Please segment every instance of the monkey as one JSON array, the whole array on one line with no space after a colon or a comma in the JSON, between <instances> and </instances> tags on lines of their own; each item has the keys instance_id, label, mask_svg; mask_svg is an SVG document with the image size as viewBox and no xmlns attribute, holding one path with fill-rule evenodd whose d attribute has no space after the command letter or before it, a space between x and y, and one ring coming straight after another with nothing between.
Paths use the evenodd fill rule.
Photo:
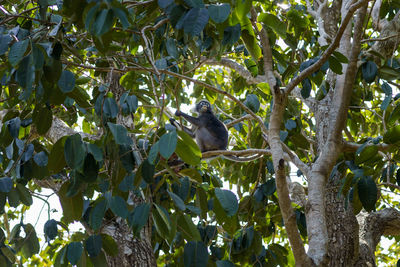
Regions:
<instances>
[{"instance_id":1,"label":"monkey","mask_svg":"<svg viewBox=\"0 0 400 267\"><path fill-rule=\"evenodd\" d=\"M187 133L193 138L195 139L202 153L204 152L216 150L226 150L228 145L228 130L224 123L217 118L213 112L210 102L206 100L200 100L191 111L198 114L198 117L193 117L181 111L176 111L175 116L181 116L192 124L192 129L179 124L174 118L170 118L170 123L177 128L181 129ZM257 157L242 158L234 156L222 156L225 158L233 161L242 162L252 160L260 157L258 154Z\"/></svg>"}]
</instances>

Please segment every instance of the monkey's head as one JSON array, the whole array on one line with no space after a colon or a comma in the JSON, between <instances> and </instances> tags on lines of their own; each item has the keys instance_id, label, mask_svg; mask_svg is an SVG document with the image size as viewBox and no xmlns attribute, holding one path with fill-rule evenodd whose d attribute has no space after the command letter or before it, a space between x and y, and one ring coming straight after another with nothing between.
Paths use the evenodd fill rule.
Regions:
<instances>
[{"instance_id":1,"label":"monkey's head","mask_svg":"<svg viewBox=\"0 0 400 267\"><path fill-rule=\"evenodd\" d=\"M198 102L192 110L192 111L200 114L203 113L208 112L212 113L212 108L210 102L206 100L202 100Z\"/></svg>"}]
</instances>

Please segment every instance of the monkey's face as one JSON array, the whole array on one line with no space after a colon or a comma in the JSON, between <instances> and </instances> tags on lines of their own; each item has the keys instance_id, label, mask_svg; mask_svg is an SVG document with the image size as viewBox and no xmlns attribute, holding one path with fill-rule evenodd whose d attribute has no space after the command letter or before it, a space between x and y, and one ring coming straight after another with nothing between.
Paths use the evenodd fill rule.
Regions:
<instances>
[{"instance_id":1,"label":"monkey's face","mask_svg":"<svg viewBox=\"0 0 400 267\"><path fill-rule=\"evenodd\" d=\"M201 101L197 103L193 110L198 113L203 113L208 112L206 111L212 112L211 104L206 100L201 100Z\"/></svg>"}]
</instances>

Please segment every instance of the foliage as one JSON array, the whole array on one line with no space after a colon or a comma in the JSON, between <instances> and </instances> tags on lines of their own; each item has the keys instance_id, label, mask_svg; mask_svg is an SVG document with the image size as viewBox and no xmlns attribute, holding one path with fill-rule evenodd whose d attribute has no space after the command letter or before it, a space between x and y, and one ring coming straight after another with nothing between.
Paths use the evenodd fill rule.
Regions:
<instances>
[{"instance_id":1,"label":"foliage","mask_svg":"<svg viewBox=\"0 0 400 267\"><path fill-rule=\"evenodd\" d=\"M226 123L254 112L268 128L273 103L269 84L251 82L237 72L205 64L205 59L216 61L228 56L244 67L253 78L265 75L258 30L265 29L269 35L274 69L279 75L278 84L287 84L302 71L316 63L326 48L317 43L316 20L302 12L307 9L302 0L287 6L278 1L224 1L220 4L213 1L193 0L124 1L108 0L48 0L34 1L12 0L2 4L0 28L1 85L0 92L0 112L2 119L0 138L0 210L7 219L21 218L21 222L9 230L6 222L0 222L0 266L10 266L15 263L51 263L57 266L95 264L104 261L105 255L117 255L115 240L100 231L104 220L120 216L131 228L137 238L149 219L153 222L152 243L159 264L194 266L231 266L235 263L262 266L293 266L294 260L284 227L276 190L274 167L270 156L244 163L234 163L220 157L209 161L202 161L198 147L189 136L168 124L168 118L173 114L169 109L205 98L213 104L219 118ZM391 184L399 183L399 135L400 102L398 95L392 96L400 76L400 64L395 57L380 64L363 54L353 90L346 130L358 147L357 151L342 153L333 170L343 174L340 193L357 208L372 211L385 205L380 198L380 189L395 191ZM322 102L331 89L326 73L343 74L342 66L349 61L342 53L335 51L324 65L301 82L301 98L289 97L280 133L281 141L305 163L312 164L316 158L311 140L316 134L315 118L304 102L311 98ZM38 236L42 230L24 223L23 211L29 208L44 179L63 184L57 193L64 212L59 222L50 217L44 228L47 244L40 253ZM229 129L231 150L254 148L267 149L259 120L246 120L235 124ZM76 132L53 141L48 132L59 119ZM293 204L302 239L308 241L303 207ZM66 236L66 230L73 221L82 221L88 230ZM124 91L119 93L112 86L109 73L119 75ZM185 162L184 168L176 170L167 165L176 154ZM377 148L385 143L391 145L384 158ZM132 205L131 197L145 197L143 204ZM134 128L121 123L121 116L133 120ZM256 20L249 14L254 5L256 12ZM362 48L365 52L371 46L364 42ZM379 257L382 262L394 261L390 258ZM287 165L287 172L293 171L293 165ZM230 190L221 188L228 183Z\"/></svg>"}]
</instances>

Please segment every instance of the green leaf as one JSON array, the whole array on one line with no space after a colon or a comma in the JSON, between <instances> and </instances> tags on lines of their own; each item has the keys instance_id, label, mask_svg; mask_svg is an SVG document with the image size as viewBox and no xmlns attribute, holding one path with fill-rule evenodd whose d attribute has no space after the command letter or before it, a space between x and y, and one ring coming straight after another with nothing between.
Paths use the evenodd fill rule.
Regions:
<instances>
[{"instance_id":1,"label":"green leaf","mask_svg":"<svg viewBox=\"0 0 400 267\"><path fill-rule=\"evenodd\" d=\"M89 223L91 227L93 230L97 230L101 228L103 218L105 214L107 207L107 205L106 200L103 199L96 203L96 204L91 211L90 216Z\"/></svg>"},{"instance_id":2,"label":"green leaf","mask_svg":"<svg viewBox=\"0 0 400 267\"><path fill-rule=\"evenodd\" d=\"M12 45L8 55L8 57L10 64L14 67L21 61L28 47L29 43L29 39L26 39L15 43Z\"/></svg>"},{"instance_id":3,"label":"green leaf","mask_svg":"<svg viewBox=\"0 0 400 267\"><path fill-rule=\"evenodd\" d=\"M106 33L110 30L112 25L114 21L114 13L112 9L102 9L97 15L93 24L93 32L96 36L100 36Z\"/></svg>"},{"instance_id":4,"label":"green leaf","mask_svg":"<svg viewBox=\"0 0 400 267\"><path fill-rule=\"evenodd\" d=\"M23 226L25 233L25 239L23 243L22 249L22 253L25 258L29 258L35 254L39 253L40 248L39 241L36 234L35 229L31 224L26 224Z\"/></svg>"},{"instance_id":5,"label":"green leaf","mask_svg":"<svg viewBox=\"0 0 400 267\"><path fill-rule=\"evenodd\" d=\"M64 154L66 162L71 169L77 170L81 169L85 159L86 153L86 152L85 148L81 139L81 137L78 133L68 137L65 142L64 149Z\"/></svg>"},{"instance_id":6,"label":"green leaf","mask_svg":"<svg viewBox=\"0 0 400 267\"><path fill-rule=\"evenodd\" d=\"M240 39L241 33L241 26L239 22L238 24L237 24L233 26L229 26L224 29L224 33L222 43L222 45L228 45L232 46L233 45Z\"/></svg>"},{"instance_id":7,"label":"green leaf","mask_svg":"<svg viewBox=\"0 0 400 267\"><path fill-rule=\"evenodd\" d=\"M343 74L342 70L342 66L341 62L339 62L337 58L333 56L332 55L329 59L329 68L335 73L339 75Z\"/></svg>"},{"instance_id":8,"label":"green leaf","mask_svg":"<svg viewBox=\"0 0 400 267\"><path fill-rule=\"evenodd\" d=\"M230 5L230 4L225 3L227 4L215 5L209 5L208 8L209 15L212 20L217 23L221 23L225 21L229 16L231 8Z\"/></svg>"},{"instance_id":9,"label":"green leaf","mask_svg":"<svg viewBox=\"0 0 400 267\"><path fill-rule=\"evenodd\" d=\"M1 34L0 37L0 55L4 55L8 50L10 42L12 41L12 37L8 34Z\"/></svg>"},{"instance_id":10,"label":"green leaf","mask_svg":"<svg viewBox=\"0 0 400 267\"><path fill-rule=\"evenodd\" d=\"M129 16L128 12L122 9L113 7L115 8L112 9L113 11L120 21L122 25L124 30L130 26L131 24L129 23L128 16Z\"/></svg>"},{"instance_id":11,"label":"green leaf","mask_svg":"<svg viewBox=\"0 0 400 267\"><path fill-rule=\"evenodd\" d=\"M184 0L184 1L189 7L194 8L200 8L204 7L204 4L202 0Z\"/></svg>"},{"instance_id":12,"label":"green leaf","mask_svg":"<svg viewBox=\"0 0 400 267\"><path fill-rule=\"evenodd\" d=\"M57 225L57 221L53 219L49 220L44 224L44 233L46 237L46 240L54 240L58 233Z\"/></svg>"},{"instance_id":13,"label":"green leaf","mask_svg":"<svg viewBox=\"0 0 400 267\"><path fill-rule=\"evenodd\" d=\"M150 209L150 204L148 203L142 203L140 204L134 208L133 212L128 216L128 223L129 225L132 229L135 236L139 236L140 231L147 222L149 217Z\"/></svg>"},{"instance_id":14,"label":"green leaf","mask_svg":"<svg viewBox=\"0 0 400 267\"><path fill-rule=\"evenodd\" d=\"M394 124L395 122L399 120L400 116L400 102L398 103L397 103L395 107L391 113L388 119L388 122L387 122L390 126Z\"/></svg>"},{"instance_id":15,"label":"green leaf","mask_svg":"<svg viewBox=\"0 0 400 267\"><path fill-rule=\"evenodd\" d=\"M35 154L34 156L34 160L35 162L38 166L43 167L47 166L48 162L48 158L47 154L43 151L40 152Z\"/></svg>"},{"instance_id":16,"label":"green leaf","mask_svg":"<svg viewBox=\"0 0 400 267\"><path fill-rule=\"evenodd\" d=\"M238 210L239 205L236 197L235 194L228 190L217 188L215 188L215 195L224 210L229 217L230 217L236 214Z\"/></svg>"},{"instance_id":17,"label":"green leaf","mask_svg":"<svg viewBox=\"0 0 400 267\"><path fill-rule=\"evenodd\" d=\"M52 173L59 173L65 166L66 165L64 153L64 146L65 140L69 137L64 136L64 137L60 139L54 144L49 156L48 167L49 171Z\"/></svg>"},{"instance_id":18,"label":"green leaf","mask_svg":"<svg viewBox=\"0 0 400 267\"><path fill-rule=\"evenodd\" d=\"M139 172L139 169L141 173L143 178L146 182L146 183L151 184L155 181L154 180L155 166L152 164L146 159L147 160L144 160L138 170Z\"/></svg>"},{"instance_id":19,"label":"green leaf","mask_svg":"<svg viewBox=\"0 0 400 267\"><path fill-rule=\"evenodd\" d=\"M108 98L105 98L103 106L103 115L107 118L116 118L116 117L118 114L118 106L114 98L106 97Z\"/></svg>"},{"instance_id":20,"label":"green leaf","mask_svg":"<svg viewBox=\"0 0 400 267\"><path fill-rule=\"evenodd\" d=\"M4 178L0 178L0 192L5 193L11 192L10 191L13 187L13 183L11 178L9 177L2 177Z\"/></svg>"},{"instance_id":21,"label":"green leaf","mask_svg":"<svg viewBox=\"0 0 400 267\"><path fill-rule=\"evenodd\" d=\"M77 194L72 197L68 197L67 194L68 188L70 184L70 182L65 182L61 187L58 193L61 205L63 209L63 216L64 220L63 221L67 223L74 221L74 220L79 221L81 218L83 210L83 199L82 194L83 193L79 192Z\"/></svg>"},{"instance_id":22,"label":"green leaf","mask_svg":"<svg viewBox=\"0 0 400 267\"><path fill-rule=\"evenodd\" d=\"M96 181L97 179L98 174L99 170L99 165L94 158L92 154L88 153L85 158L83 165L83 175L79 177L81 178L86 182L91 183Z\"/></svg>"},{"instance_id":23,"label":"green leaf","mask_svg":"<svg viewBox=\"0 0 400 267\"><path fill-rule=\"evenodd\" d=\"M199 241L190 241L185 245L184 250L184 266L187 267L187 266L194 267L200 267L207 266L208 258L209 257L207 249L203 242Z\"/></svg>"},{"instance_id":24,"label":"green leaf","mask_svg":"<svg viewBox=\"0 0 400 267\"><path fill-rule=\"evenodd\" d=\"M171 198L175 204L176 207L182 211L185 211L186 207L186 206L183 200L177 195L172 192L168 191L168 193Z\"/></svg>"},{"instance_id":25,"label":"green leaf","mask_svg":"<svg viewBox=\"0 0 400 267\"><path fill-rule=\"evenodd\" d=\"M67 93L72 92L75 86L75 77L73 73L68 70L64 70L61 74L60 78L58 81L58 85L63 93Z\"/></svg>"},{"instance_id":26,"label":"green leaf","mask_svg":"<svg viewBox=\"0 0 400 267\"><path fill-rule=\"evenodd\" d=\"M19 183L16 184L16 189L18 193L20 201L25 205L28 206L32 205L33 201L32 196L29 190L23 185Z\"/></svg>"},{"instance_id":27,"label":"green leaf","mask_svg":"<svg viewBox=\"0 0 400 267\"><path fill-rule=\"evenodd\" d=\"M87 251L89 255L89 257L96 257L100 254L102 246L102 239L101 235L91 235L85 242L85 246Z\"/></svg>"},{"instance_id":28,"label":"green leaf","mask_svg":"<svg viewBox=\"0 0 400 267\"><path fill-rule=\"evenodd\" d=\"M50 128L51 127L53 118L51 109L45 106L43 107L39 106L41 105L36 105L32 116L33 122L36 126L37 132L41 135L45 135Z\"/></svg>"},{"instance_id":29,"label":"green leaf","mask_svg":"<svg viewBox=\"0 0 400 267\"><path fill-rule=\"evenodd\" d=\"M263 24L269 27L275 32L283 38L286 38L286 31L287 25L274 15L269 13L261 13L258 17L258 21L261 22L265 23Z\"/></svg>"},{"instance_id":30,"label":"green leaf","mask_svg":"<svg viewBox=\"0 0 400 267\"><path fill-rule=\"evenodd\" d=\"M184 32L193 36L196 36L200 34L203 30L206 25L207 25L209 18L208 10L205 8L200 8L196 7L189 10L184 19Z\"/></svg>"},{"instance_id":31,"label":"green leaf","mask_svg":"<svg viewBox=\"0 0 400 267\"><path fill-rule=\"evenodd\" d=\"M180 158L186 163L190 165L197 165L200 163L201 159L201 153L199 148L196 142L186 133L182 131L178 131L178 135L179 137L177 141L177 146L175 151Z\"/></svg>"},{"instance_id":32,"label":"green leaf","mask_svg":"<svg viewBox=\"0 0 400 267\"><path fill-rule=\"evenodd\" d=\"M334 51L333 54L338 61L342 63L348 63L348 58L344 55L341 53L337 51Z\"/></svg>"},{"instance_id":33,"label":"green leaf","mask_svg":"<svg viewBox=\"0 0 400 267\"><path fill-rule=\"evenodd\" d=\"M307 98L309 97L311 92L312 86L311 82L309 78L305 78L301 83L302 83L302 87L301 92L302 97L306 99Z\"/></svg>"},{"instance_id":34,"label":"green leaf","mask_svg":"<svg viewBox=\"0 0 400 267\"><path fill-rule=\"evenodd\" d=\"M118 253L118 246L114 239L110 236L106 234L101 234L102 239L103 249L105 250L108 255L112 256L116 256Z\"/></svg>"},{"instance_id":35,"label":"green leaf","mask_svg":"<svg viewBox=\"0 0 400 267\"><path fill-rule=\"evenodd\" d=\"M248 30L242 30L241 35L241 37L245 44L247 49L250 53L253 59L254 59L257 63L262 54L260 46L256 38L255 37L253 32L249 32Z\"/></svg>"},{"instance_id":36,"label":"green leaf","mask_svg":"<svg viewBox=\"0 0 400 267\"><path fill-rule=\"evenodd\" d=\"M120 145L132 145L133 141L132 140L128 135L128 133L127 129L123 126L119 124L116 124L109 122L107 124L111 131L111 132L113 135L116 143Z\"/></svg>"},{"instance_id":37,"label":"green leaf","mask_svg":"<svg viewBox=\"0 0 400 267\"><path fill-rule=\"evenodd\" d=\"M7 196L8 202L10 206L16 208L20 203L19 195L16 189L17 188L12 188L7 194ZM4 206L3 204L1 207L0 205L0 209L1 211Z\"/></svg>"},{"instance_id":38,"label":"green leaf","mask_svg":"<svg viewBox=\"0 0 400 267\"><path fill-rule=\"evenodd\" d=\"M169 236L172 229L171 222L171 221L168 214L165 210L165 209L161 207L154 203L155 209L152 210L152 216L154 224L155 227L157 232L162 238L167 239L168 239Z\"/></svg>"},{"instance_id":39,"label":"green leaf","mask_svg":"<svg viewBox=\"0 0 400 267\"><path fill-rule=\"evenodd\" d=\"M383 101L382 102L380 107L383 111L387 109L392 99L392 95L386 95Z\"/></svg>"},{"instance_id":40,"label":"green leaf","mask_svg":"<svg viewBox=\"0 0 400 267\"><path fill-rule=\"evenodd\" d=\"M24 88L31 89L33 83L35 79L35 69L33 63L33 56L29 55L23 58L19 65L19 67L16 73L16 80L20 85L20 86Z\"/></svg>"},{"instance_id":41,"label":"green leaf","mask_svg":"<svg viewBox=\"0 0 400 267\"><path fill-rule=\"evenodd\" d=\"M89 143L87 147L88 149L88 153L92 154L95 160L99 162L103 160L103 153L102 151L97 145Z\"/></svg>"},{"instance_id":42,"label":"green leaf","mask_svg":"<svg viewBox=\"0 0 400 267\"><path fill-rule=\"evenodd\" d=\"M166 48L169 55L176 59L180 58L179 57L179 53L177 48L176 45L175 39L169 38L167 38L166 43Z\"/></svg>"},{"instance_id":43,"label":"green leaf","mask_svg":"<svg viewBox=\"0 0 400 267\"><path fill-rule=\"evenodd\" d=\"M67 251L67 258L69 262L73 265L76 265L81 257L82 256L83 248L82 243L80 242L70 242L72 243L68 244Z\"/></svg>"},{"instance_id":44,"label":"green leaf","mask_svg":"<svg viewBox=\"0 0 400 267\"><path fill-rule=\"evenodd\" d=\"M400 71L391 67L385 65L379 68L379 77L383 79L388 81L400 79Z\"/></svg>"},{"instance_id":45,"label":"green leaf","mask_svg":"<svg viewBox=\"0 0 400 267\"><path fill-rule=\"evenodd\" d=\"M165 134L160 138L159 143L159 151L162 157L166 158L164 159L169 159L170 157L175 151L177 143L177 135L176 131L172 131L170 132Z\"/></svg>"},{"instance_id":46,"label":"green leaf","mask_svg":"<svg viewBox=\"0 0 400 267\"><path fill-rule=\"evenodd\" d=\"M362 74L363 78L367 83L371 83L376 80L375 79L375 78L378 72L377 66L376 66L375 62L371 61L366 61L366 62L362 64L361 69L362 67Z\"/></svg>"},{"instance_id":47,"label":"green leaf","mask_svg":"<svg viewBox=\"0 0 400 267\"><path fill-rule=\"evenodd\" d=\"M369 212L375 209L375 206L377 199L378 190L374 180L369 176L360 179L357 184L358 194L361 202L364 208L367 212Z\"/></svg>"},{"instance_id":48,"label":"green leaf","mask_svg":"<svg viewBox=\"0 0 400 267\"><path fill-rule=\"evenodd\" d=\"M109 205L111 209L114 214L123 218L127 218L129 214L129 212L127 208L127 205L124 199L120 196L113 196L110 201L109 204Z\"/></svg>"},{"instance_id":49,"label":"green leaf","mask_svg":"<svg viewBox=\"0 0 400 267\"><path fill-rule=\"evenodd\" d=\"M259 110L260 106L260 102L257 96L253 94L249 94L246 96L246 100L244 102L245 105L254 112L257 113Z\"/></svg>"},{"instance_id":50,"label":"green leaf","mask_svg":"<svg viewBox=\"0 0 400 267\"><path fill-rule=\"evenodd\" d=\"M201 241L201 237L199 232L197 228L193 222L190 216L186 214L183 214L178 217L177 225L178 231L182 233L183 237L188 241L194 240L195 241Z\"/></svg>"},{"instance_id":51,"label":"green leaf","mask_svg":"<svg viewBox=\"0 0 400 267\"><path fill-rule=\"evenodd\" d=\"M9 132L11 136L15 139L19 137L19 132L21 124L21 121L19 117L16 117L6 122L7 127ZM11 157L8 158L11 159Z\"/></svg>"},{"instance_id":52,"label":"green leaf","mask_svg":"<svg viewBox=\"0 0 400 267\"><path fill-rule=\"evenodd\" d=\"M366 162L371 159L375 157L378 152L378 150L377 146L371 145L372 146L367 146L361 151L357 154L356 152L355 162L356 164L360 164Z\"/></svg>"},{"instance_id":53,"label":"green leaf","mask_svg":"<svg viewBox=\"0 0 400 267\"><path fill-rule=\"evenodd\" d=\"M388 144L394 144L400 141L400 125L398 125L393 127L388 130L387 131L383 136L383 141Z\"/></svg>"}]
</instances>

